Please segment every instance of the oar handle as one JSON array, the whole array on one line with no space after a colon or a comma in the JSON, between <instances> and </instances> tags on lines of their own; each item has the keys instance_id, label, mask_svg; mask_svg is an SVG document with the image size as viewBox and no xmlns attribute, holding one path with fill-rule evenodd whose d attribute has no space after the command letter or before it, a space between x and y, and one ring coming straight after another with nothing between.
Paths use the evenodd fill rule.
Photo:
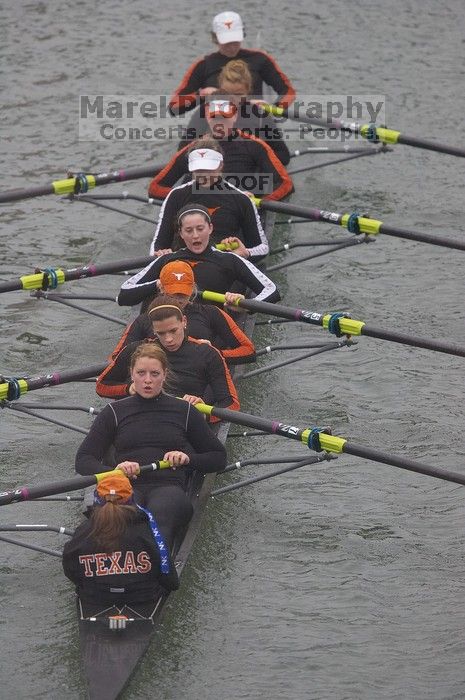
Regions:
<instances>
[{"instance_id":1,"label":"oar handle","mask_svg":"<svg viewBox=\"0 0 465 700\"><path fill-rule=\"evenodd\" d=\"M215 248L221 251L229 251L237 249L239 247L239 243L237 242L234 242L226 244L222 243L215 244Z\"/></svg>"}]
</instances>

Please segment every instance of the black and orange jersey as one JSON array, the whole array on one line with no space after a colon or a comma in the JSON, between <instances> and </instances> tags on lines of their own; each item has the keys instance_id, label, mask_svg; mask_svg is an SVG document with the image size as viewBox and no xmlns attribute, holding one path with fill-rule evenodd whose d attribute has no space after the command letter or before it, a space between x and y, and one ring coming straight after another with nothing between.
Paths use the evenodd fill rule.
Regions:
<instances>
[{"instance_id":1,"label":"black and orange jersey","mask_svg":"<svg viewBox=\"0 0 465 700\"><path fill-rule=\"evenodd\" d=\"M199 97L199 90L206 87L217 87L219 74L223 68L231 59L217 51L198 59L190 66L170 100L169 107L173 114L180 114L195 107L198 103ZM243 60L247 65L251 73L253 82L253 97L263 97L263 84L270 86L278 95L276 104L285 108L290 106L294 100L296 93L289 79L281 69L273 57L263 51L241 48L233 60Z\"/></svg>"},{"instance_id":2,"label":"black and orange jersey","mask_svg":"<svg viewBox=\"0 0 465 700\"><path fill-rule=\"evenodd\" d=\"M161 208L153 239L150 248L150 255L157 250L172 248L176 233L175 224L178 211L185 205L191 203L201 204L208 208L213 228L210 240L213 245L227 237L234 236L239 238L248 250L251 261L255 262L266 256L269 251L269 246L257 208L249 196L227 181L222 178L210 188L198 188L194 181L189 182L172 189L166 198Z\"/></svg>"},{"instance_id":3,"label":"black and orange jersey","mask_svg":"<svg viewBox=\"0 0 465 700\"><path fill-rule=\"evenodd\" d=\"M263 174L270 174L272 178L272 191L265 194L254 192L263 199L280 200L293 192L292 179L275 153L264 141L238 129L233 129L231 134L227 138L223 138L223 133L211 133L214 137L218 136L218 141L223 152L223 171L226 175ZM154 177L149 186L149 196L162 199L167 196L171 189L182 177L189 176L188 163L188 154L189 146L187 145L175 154L163 169Z\"/></svg>"},{"instance_id":4,"label":"black and orange jersey","mask_svg":"<svg viewBox=\"0 0 465 700\"><path fill-rule=\"evenodd\" d=\"M236 389L229 370L219 351L209 344L189 337L185 339L179 349L175 351L170 351L164 348L168 359L171 376L168 388L171 393L181 397L185 394L201 397L206 403L211 403L215 406L232 410L238 410L240 405ZM99 395L108 398L120 398L128 396L130 383L129 374L130 359L132 354L141 342L131 343L122 348L97 379L96 390ZM212 417L212 421L219 420Z\"/></svg>"},{"instance_id":5,"label":"black and orange jersey","mask_svg":"<svg viewBox=\"0 0 465 700\"><path fill-rule=\"evenodd\" d=\"M230 252L223 252L209 246L201 253L194 253L187 248L183 248L173 253L163 255L155 259L144 268L131 277L122 284L118 297L118 304L124 306L132 306L141 303L148 298L152 298L159 293L157 282L162 267L173 260L182 260L188 263L192 267L196 284L199 289L224 293L228 291L244 293L250 289L258 301L276 302L280 301L280 294L274 282L248 260Z\"/></svg>"},{"instance_id":6,"label":"black and orange jersey","mask_svg":"<svg viewBox=\"0 0 465 700\"><path fill-rule=\"evenodd\" d=\"M238 108L239 112L235 127L244 133L250 134L260 139L270 146L284 166L288 165L290 161L290 153L283 136L283 131L274 118L262 110L259 105L254 105L246 99L242 99ZM202 103L199 107L192 112L188 123L183 130L183 135L178 147L179 150L210 131L205 115L205 109L206 103Z\"/></svg>"},{"instance_id":7,"label":"black and orange jersey","mask_svg":"<svg viewBox=\"0 0 465 700\"><path fill-rule=\"evenodd\" d=\"M162 392L151 400L135 395L106 405L95 419L88 434L84 439L76 453L75 468L78 474L87 475L101 472L104 461L110 447L114 447L114 460L117 465L126 460L135 461L142 465L163 459L166 452L173 450L179 450L189 455L189 468L165 469L158 471L143 473L138 476L135 488L147 484L155 485L170 482L178 483L182 488L186 485L191 468L205 473L219 471L226 465L226 452L224 447L207 424L201 413L186 401L181 400Z\"/></svg>"},{"instance_id":8,"label":"black and orange jersey","mask_svg":"<svg viewBox=\"0 0 465 700\"><path fill-rule=\"evenodd\" d=\"M208 340L212 345L218 349L228 365L250 362L255 361L255 347L253 343L228 313L216 306L212 305L190 302L184 307L183 312L187 319L187 333L191 338ZM152 323L148 314L143 313L127 327L111 356L112 360L118 354L121 349L130 343L154 338Z\"/></svg>"}]
</instances>

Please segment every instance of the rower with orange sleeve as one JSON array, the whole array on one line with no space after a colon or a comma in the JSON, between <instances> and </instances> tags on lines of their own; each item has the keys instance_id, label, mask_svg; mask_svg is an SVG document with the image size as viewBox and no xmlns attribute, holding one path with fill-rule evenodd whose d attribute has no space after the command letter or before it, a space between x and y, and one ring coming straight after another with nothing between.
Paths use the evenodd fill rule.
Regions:
<instances>
[{"instance_id":1,"label":"rower with orange sleeve","mask_svg":"<svg viewBox=\"0 0 465 700\"><path fill-rule=\"evenodd\" d=\"M235 126L239 113L238 107L228 99L211 99L206 107L205 114L210 136L219 142L223 153L225 178L231 180L239 189L252 191L255 195L267 200L281 200L293 192L292 179L275 153L265 142L249 133L242 131ZM149 187L149 196L156 198L165 198L179 179L189 174L188 161L189 146L186 146L176 153L167 164L152 180Z\"/></svg>"},{"instance_id":2,"label":"rower with orange sleeve","mask_svg":"<svg viewBox=\"0 0 465 700\"><path fill-rule=\"evenodd\" d=\"M290 161L290 152L284 139L283 132L273 116L269 115L253 97L253 83L251 74L246 63L242 60L231 60L223 67L218 78L219 88L215 97L231 100L238 107L239 113L236 127L265 141L273 150L283 165L288 165ZM209 131L205 116L205 110L208 104L202 103L198 108L191 112L190 118L178 147L180 149Z\"/></svg>"},{"instance_id":3,"label":"rower with orange sleeve","mask_svg":"<svg viewBox=\"0 0 465 700\"><path fill-rule=\"evenodd\" d=\"M167 387L172 394L180 397L192 404L201 403L211 403L215 406L237 411L240 406L236 389L229 370L219 351L209 344L187 336L187 319L175 298L160 296L152 306L151 315L156 344L160 345L168 357L169 372ZM133 353L140 344L146 341L128 344L114 358L100 375L97 380L96 390L99 396L117 399L133 394L133 389L129 374L130 360Z\"/></svg>"},{"instance_id":4,"label":"rower with orange sleeve","mask_svg":"<svg viewBox=\"0 0 465 700\"><path fill-rule=\"evenodd\" d=\"M189 337L203 340L208 342L218 349L228 365L239 364L255 361L255 348L252 342L227 312L217 306L203 303L199 303L195 301L196 286L192 267L186 262L181 260L176 260L165 265L160 271L159 284L159 292L173 297L186 316L187 322L187 332ZM151 310L157 308L157 296L146 312L141 314L125 330L110 358L114 359L125 346L135 342L156 338L151 316Z\"/></svg>"},{"instance_id":5,"label":"rower with orange sleeve","mask_svg":"<svg viewBox=\"0 0 465 700\"><path fill-rule=\"evenodd\" d=\"M104 467L111 447L117 468L132 480L135 500L155 517L160 532L169 550L184 532L193 514L193 508L188 492L193 470L203 474L221 471L226 465L226 450L201 415L189 401L184 401L170 395L169 380L169 362L164 351L155 343L141 343L129 360L128 372L132 388L131 395L121 400L107 404L99 413L78 450L75 463L76 472L83 475L95 474L109 469ZM172 468L139 473L139 465L149 464L159 460L167 460ZM102 576L102 587L106 577Z\"/></svg>"},{"instance_id":6,"label":"rower with orange sleeve","mask_svg":"<svg viewBox=\"0 0 465 700\"><path fill-rule=\"evenodd\" d=\"M249 260L254 263L264 258L269 250L269 244L256 205L246 193L222 177L223 165L223 155L218 141L209 137L205 137L192 144L188 154L188 167L193 179L186 183L173 188L163 202L149 253L158 256L172 250L176 245L178 212L186 206L200 201L207 210L212 227L210 243L241 243L233 250L236 254Z\"/></svg>"},{"instance_id":7,"label":"rower with orange sleeve","mask_svg":"<svg viewBox=\"0 0 465 700\"><path fill-rule=\"evenodd\" d=\"M250 49L244 49L241 45L245 36L243 23L239 14L227 10L215 16L212 23L212 38L217 47L216 51L197 60L190 66L170 100L169 107L173 114L181 114L195 107L202 98L215 92L218 87L218 76L225 64L232 59L240 59L246 62L253 78L253 95L258 98L263 97L263 84L270 86L278 95L275 104L285 108L290 106L295 98L295 91L289 79L281 69L273 57L262 51Z\"/></svg>"}]
</instances>

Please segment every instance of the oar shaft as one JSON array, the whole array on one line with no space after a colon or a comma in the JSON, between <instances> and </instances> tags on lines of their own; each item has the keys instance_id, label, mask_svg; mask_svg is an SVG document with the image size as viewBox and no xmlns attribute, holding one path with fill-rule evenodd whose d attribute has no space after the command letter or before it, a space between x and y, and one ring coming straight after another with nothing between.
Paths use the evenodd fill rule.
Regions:
<instances>
[{"instance_id":1,"label":"oar shaft","mask_svg":"<svg viewBox=\"0 0 465 700\"><path fill-rule=\"evenodd\" d=\"M23 199L30 198L52 194L62 195L75 193L80 184L79 178L75 177L71 177L64 179L55 181L46 185L42 185L16 189L0 192L0 203L13 202ZM95 187L113 182L120 182L148 177L152 177L159 172L165 166L155 165L143 166L93 175L84 175L84 191Z\"/></svg>"},{"instance_id":2,"label":"oar shaft","mask_svg":"<svg viewBox=\"0 0 465 700\"><path fill-rule=\"evenodd\" d=\"M442 153L453 155L459 157L465 157L465 149L454 146L438 143L401 134L397 137L397 143Z\"/></svg>"},{"instance_id":3,"label":"oar shaft","mask_svg":"<svg viewBox=\"0 0 465 700\"><path fill-rule=\"evenodd\" d=\"M212 406L205 404L196 404L195 407L202 413L213 416L234 424L238 424L263 431L270 434L275 434L295 440L307 444L306 440L309 432L309 428L300 428L280 422L238 411Z\"/></svg>"},{"instance_id":4,"label":"oar shaft","mask_svg":"<svg viewBox=\"0 0 465 700\"><path fill-rule=\"evenodd\" d=\"M361 334L370 337L376 338L407 345L435 351L456 356L465 357L465 348L454 343L448 343L444 341L414 336L404 333L389 330L389 331L365 324L361 329Z\"/></svg>"},{"instance_id":5,"label":"oar shaft","mask_svg":"<svg viewBox=\"0 0 465 700\"><path fill-rule=\"evenodd\" d=\"M447 248L465 251L465 242L448 237L414 231L381 223L379 227L379 233L399 238L416 241Z\"/></svg>"},{"instance_id":6,"label":"oar shaft","mask_svg":"<svg viewBox=\"0 0 465 700\"><path fill-rule=\"evenodd\" d=\"M78 476L67 479L35 486L25 487L21 487L15 490L0 493L0 506L18 502L31 500L45 496L83 489L96 484L108 475L113 473L114 469L108 471L86 476ZM171 467L168 461L160 461L138 467L140 473L144 473Z\"/></svg>"},{"instance_id":7,"label":"oar shaft","mask_svg":"<svg viewBox=\"0 0 465 700\"><path fill-rule=\"evenodd\" d=\"M359 233L364 233L368 235L374 235L382 233L395 237L426 243L443 247L465 251L465 242L446 237L414 231L386 224L379 220L361 216L356 217L359 228ZM262 209L284 214L302 217L314 221L318 221L349 228L349 221L353 214L335 212L281 202L259 199L254 199L255 203Z\"/></svg>"},{"instance_id":8,"label":"oar shaft","mask_svg":"<svg viewBox=\"0 0 465 700\"><path fill-rule=\"evenodd\" d=\"M69 281L118 272L139 269L144 267L153 261L153 257L146 257L96 264L91 264L83 267L67 269L54 269L57 279L57 285ZM10 281L0 282L0 292L41 289L47 279L48 272L40 272L26 275Z\"/></svg>"},{"instance_id":9,"label":"oar shaft","mask_svg":"<svg viewBox=\"0 0 465 700\"><path fill-rule=\"evenodd\" d=\"M60 372L55 372L45 375L35 377L15 379L17 394L22 395L29 391L85 379L96 377L104 370L107 365L103 364L94 365L82 368ZM18 398L18 396L13 397L10 395L12 388L12 381L0 383L0 400Z\"/></svg>"},{"instance_id":10,"label":"oar shaft","mask_svg":"<svg viewBox=\"0 0 465 700\"><path fill-rule=\"evenodd\" d=\"M232 423L236 423L253 428L257 428L271 434L276 434L290 439L299 441L317 451L323 451L335 454L345 453L434 477L465 485L465 475L426 465L411 459L390 454L379 450L350 443L345 439L330 433L328 428L300 428L290 425L237 411L213 407L203 404L197 404L195 408L208 415L212 415Z\"/></svg>"},{"instance_id":11,"label":"oar shaft","mask_svg":"<svg viewBox=\"0 0 465 700\"><path fill-rule=\"evenodd\" d=\"M319 126L328 129L334 129L348 132L359 135L368 140L375 143L380 142L388 144L401 144L432 151L453 155L459 157L465 157L465 149L403 134L395 130L373 124L363 124L343 119L310 117L295 111L302 104L297 100L291 108L286 109L272 105L265 105L264 109L269 113L281 118L286 118L298 122Z\"/></svg>"},{"instance_id":12,"label":"oar shaft","mask_svg":"<svg viewBox=\"0 0 465 700\"><path fill-rule=\"evenodd\" d=\"M362 321L341 316L339 320L339 329L341 335L355 336L362 335L439 352L456 356L465 357L465 347L457 344L434 339L419 337L393 330L387 330L368 325ZM239 299L236 304L251 311L259 312L326 328L331 330L331 314L323 314L309 310L297 309L255 300ZM216 292L204 291L201 298L218 303L225 303L225 296Z\"/></svg>"},{"instance_id":13,"label":"oar shaft","mask_svg":"<svg viewBox=\"0 0 465 700\"><path fill-rule=\"evenodd\" d=\"M417 473L464 485L465 485L465 475L445 469L440 469L420 463L406 457L398 457L372 448L345 442L342 451L347 454L393 466Z\"/></svg>"}]
</instances>

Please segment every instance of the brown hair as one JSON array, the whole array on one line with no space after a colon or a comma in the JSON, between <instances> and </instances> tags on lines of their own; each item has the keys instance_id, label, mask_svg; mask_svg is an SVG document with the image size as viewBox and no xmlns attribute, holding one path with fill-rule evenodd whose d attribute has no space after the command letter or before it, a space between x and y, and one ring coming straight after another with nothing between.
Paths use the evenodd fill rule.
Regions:
<instances>
[{"instance_id":1,"label":"brown hair","mask_svg":"<svg viewBox=\"0 0 465 700\"><path fill-rule=\"evenodd\" d=\"M236 84L243 84L246 88L246 94L250 95L252 91L253 81L251 73L246 62L240 59L229 61L222 69L218 77L218 83L220 91L224 91L224 83L225 81Z\"/></svg>"},{"instance_id":2,"label":"brown hair","mask_svg":"<svg viewBox=\"0 0 465 700\"><path fill-rule=\"evenodd\" d=\"M177 320L182 321L184 317L184 313L176 298L166 295L160 295L151 302L148 312L151 321L160 321L175 317Z\"/></svg>"},{"instance_id":3,"label":"brown hair","mask_svg":"<svg viewBox=\"0 0 465 700\"><path fill-rule=\"evenodd\" d=\"M167 372L169 368L167 355L163 349L158 344L151 342L144 342L139 345L131 356L130 367L130 371L132 372L138 359L145 357L151 358L159 361L164 371ZM159 299L163 297L158 297Z\"/></svg>"},{"instance_id":4,"label":"brown hair","mask_svg":"<svg viewBox=\"0 0 465 700\"><path fill-rule=\"evenodd\" d=\"M113 553L120 545L121 539L137 511L136 506L120 503L121 499L117 494L106 496L106 503L101 506L95 506L90 517L90 521L92 528L90 536L94 538L98 546L102 548L107 554Z\"/></svg>"}]
</instances>

